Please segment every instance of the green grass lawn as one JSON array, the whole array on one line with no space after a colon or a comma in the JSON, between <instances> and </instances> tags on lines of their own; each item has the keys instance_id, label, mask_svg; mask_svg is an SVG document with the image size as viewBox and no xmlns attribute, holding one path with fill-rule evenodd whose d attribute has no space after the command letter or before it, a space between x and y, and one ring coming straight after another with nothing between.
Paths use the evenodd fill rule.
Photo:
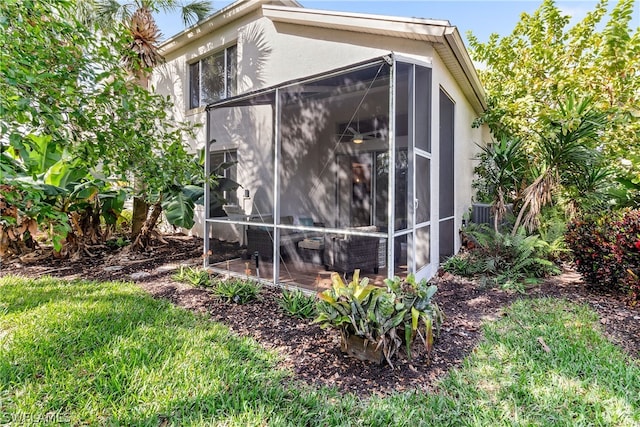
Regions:
<instances>
[{"instance_id":1,"label":"green grass lawn","mask_svg":"<svg viewBox=\"0 0 640 427\"><path fill-rule=\"evenodd\" d=\"M225 327L163 301L153 299L131 284L119 283L67 282L47 277L36 281L8 276L0 279L0 423L72 424L107 425L376 425L545 425L552 426L597 425L634 426L640 424L640 365L602 337L596 316L590 309L551 299L517 301L499 321L485 325L485 339L461 367L442 378L438 394L403 393L384 398L361 399L353 395L342 395L331 389L317 389L288 381L289 373L277 368L279 355L266 351L250 339L237 337ZM539 338L551 349L546 353Z\"/></svg>"}]
</instances>

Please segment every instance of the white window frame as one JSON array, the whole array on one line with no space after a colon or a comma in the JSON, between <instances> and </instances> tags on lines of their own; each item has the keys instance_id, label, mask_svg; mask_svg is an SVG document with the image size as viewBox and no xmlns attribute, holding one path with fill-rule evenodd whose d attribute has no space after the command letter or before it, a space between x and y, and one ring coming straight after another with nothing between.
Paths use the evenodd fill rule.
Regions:
<instances>
[{"instance_id":1,"label":"white window frame","mask_svg":"<svg viewBox=\"0 0 640 427\"><path fill-rule=\"evenodd\" d=\"M231 76L230 64L230 52L237 56L237 43L226 47L224 49L213 52L201 57L196 61L189 63L187 67L188 88L187 99L187 104L191 110L204 107L209 103L218 101L233 96L237 94L237 57L235 59L235 76ZM220 98L203 101L202 69L204 61L210 58L221 54L222 52L224 56L224 95ZM196 63L198 67L198 100L196 105L192 105L192 90L193 82L191 72L192 68ZM235 87L229 87L230 80L235 81Z\"/></svg>"},{"instance_id":2,"label":"white window frame","mask_svg":"<svg viewBox=\"0 0 640 427\"><path fill-rule=\"evenodd\" d=\"M231 149L227 149L212 151L210 154L211 157L219 155L223 155L223 163L237 162L238 158L238 150L235 148ZM228 204L239 204L239 198L236 190L230 191L224 190L223 195L224 199L226 200ZM221 176L228 179L231 179L237 182L237 163L231 167L223 170ZM231 170L236 167L235 173ZM212 165L213 167L218 165Z\"/></svg>"}]
</instances>

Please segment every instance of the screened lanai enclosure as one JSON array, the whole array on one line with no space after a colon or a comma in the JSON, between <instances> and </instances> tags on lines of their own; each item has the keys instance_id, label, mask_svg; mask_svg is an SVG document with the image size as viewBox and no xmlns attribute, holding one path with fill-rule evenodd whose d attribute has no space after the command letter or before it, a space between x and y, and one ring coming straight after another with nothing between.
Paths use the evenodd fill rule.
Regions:
<instances>
[{"instance_id":1,"label":"screened lanai enclosure","mask_svg":"<svg viewBox=\"0 0 640 427\"><path fill-rule=\"evenodd\" d=\"M214 238L233 241L246 250L244 258L207 265L212 269L310 289L320 289L328 286L331 272L351 274L356 268L375 283L383 284L384 278L415 272L418 277L429 277L437 271L438 257L452 254L457 231L454 226L453 145L453 103L444 93L432 88L431 67L426 64L417 64L389 56L208 105L206 173L226 177L221 182L236 181L239 187L211 186L206 188L205 254ZM434 104L439 110L438 131L433 133L431 114ZM439 149L437 162L432 156L432 140L437 136ZM437 175L438 189L431 185Z\"/></svg>"}]
</instances>

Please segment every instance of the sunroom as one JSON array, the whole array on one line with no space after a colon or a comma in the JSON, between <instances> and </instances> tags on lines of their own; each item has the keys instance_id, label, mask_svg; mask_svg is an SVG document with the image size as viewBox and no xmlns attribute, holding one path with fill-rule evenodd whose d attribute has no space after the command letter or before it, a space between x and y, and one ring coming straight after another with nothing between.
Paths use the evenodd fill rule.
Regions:
<instances>
[{"instance_id":1,"label":"sunroom","mask_svg":"<svg viewBox=\"0 0 640 427\"><path fill-rule=\"evenodd\" d=\"M237 189L207 187L205 193L205 254L209 253L212 240L234 236L246 255L241 259L205 264L214 271L240 275L281 284L319 290L328 286L331 272L349 275L356 269L379 285L385 278L414 272L418 278L434 276L441 258L452 254L456 248L457 229L454 211L454 103L442 88L432 86L432 65L391 54L386 56L211 104L207 108L206 173L230 177L240 185ZM432 110L437 110L437 124L432 121Z\"/></svg>"}]
</instances>

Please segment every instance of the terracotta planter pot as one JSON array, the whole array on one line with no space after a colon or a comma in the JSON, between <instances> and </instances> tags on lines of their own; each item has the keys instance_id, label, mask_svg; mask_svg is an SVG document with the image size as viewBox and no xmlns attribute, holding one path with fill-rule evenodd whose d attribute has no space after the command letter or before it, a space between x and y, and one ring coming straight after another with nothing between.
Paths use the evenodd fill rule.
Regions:
<instances>
[{"instance_id":1,"label":"terracotta planter pot","mask_svg":"<svg viewBox=\"0 0 640 427\"><path fill-rule=\"evenodd\" d=\"M372 342L364 338L350 334L346 339L342 335L341 342L341 351L352 357L354 357L360 360L381 364L385 358L382 350L382 346L376 350L378 343Z\"/></svg>"}]
</instances>

